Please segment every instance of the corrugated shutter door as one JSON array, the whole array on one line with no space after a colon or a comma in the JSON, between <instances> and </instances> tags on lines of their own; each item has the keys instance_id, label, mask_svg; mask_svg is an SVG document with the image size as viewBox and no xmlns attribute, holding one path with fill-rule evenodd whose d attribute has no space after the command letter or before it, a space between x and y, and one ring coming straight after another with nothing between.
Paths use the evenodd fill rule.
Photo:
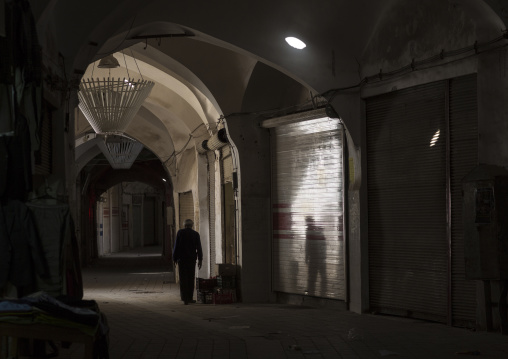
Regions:
<instances>
[{"instance_id":1,"label":"corrugated shutter door","mask_svg":"<svg viewBox=\"0 0 508 359\"><path fill-rule=\"evenodd\" d=\"M208 192L209 196L209 226L210 248L210 272L214 273L216 261L216 250L215 227L215 223L216 219L215 212L215 162L215 155L214 151L207 151L208 167L208 180L209 188Z\"/></svg>"},{"instance_id":2,"label":"corrugated shutter door","mask_svg":"<svg viewBox=\"0 0 508 359\"><path fill-rule=\"evenodd\" d=\"M370 308L375 311L446 322L448 302L448 254L446 212L446 183L445 82L438 82L398 91L367 99L367 147L369 262Z\"/></svg>"},{"instance_id":3,"label":"corrugated shutter door","mask_svg":"<svg viewBox=\"0 0 508 359\"><path fill-rule=\"evenodd\" d=\"M229 145L227 145L221 148L222 160L223 165L222 167L223 173L222 179L223 177L223 183L232 183L233 165L231 149Z\"/></svg>"},{"instance_id":4,"label":"corrugated shutter door","mask_svg":"<svg viewBox=\"0 0 508 359\"><path fill-rule=\"evenodd\" d=\"M461 179L478 164L478 147L476 75L470 75L450 80L450 151L451 165L450 172L451 178L452 236L452 311L453 325L474 327L476 322L476 285L475 281L465 279L463 226L462 217L462 190Z\"/></svg>"},{"instance_id":5,"label":"corrugated shutter door","mask_svg":"<svg viewBox=\"0 0 508 359\"><path fill-rule=\"evenodd\" d=\"M274 128L272 139L272 156L273 176L272 180L273 230L273 287L275 291L296 294L307 294L312 296L335 299L345 299L345 280L343 218L343 126L338 120L325 117L289 124Z\"/></svg>"},{"instance_id":6,"label":"corrugated shutter door","mask_svg":"<svg viewBox=\"0 0 508 359\"><path fill-rule=\"evenodd\" d=\"M186 219L190 219L194 221L194 213L193 196L191 191L183 193L179 193L179 213L180 217L179 224L179 229L183 228L183 224Z\"/></svg>"}]
</instances>

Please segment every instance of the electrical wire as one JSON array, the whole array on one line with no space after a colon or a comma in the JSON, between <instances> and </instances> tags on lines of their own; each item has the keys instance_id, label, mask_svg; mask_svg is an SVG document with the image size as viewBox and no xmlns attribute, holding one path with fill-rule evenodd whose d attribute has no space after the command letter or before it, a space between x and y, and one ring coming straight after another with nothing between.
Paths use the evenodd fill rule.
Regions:
<instances>
[{"instance_id":1,"label":"electrical wire","mask_svg":"<svg viewBox=\"0 0 508 359\"><path fill-rule=\"evenodd\" d=\"M410 72L426 70L434 67L442 66L469 58L477 55L483 53L497 50L504 47L508 46L508 44L505 43L499 46L489 48L482 50L481 49L507 39L507 33L481 44L477 42L471 45L458 49L446 51L442 50L439 54L417 61L414 58L411 63L398 69L393 70L385 73L381 71L376 75L365 76L359 83L346 87L330 89L319 95L326 99L329 104L338 93L354 89L358 89L368 84L378 83L382 81L391 80L399 76L405 75ZM444 62L440 62L445 59L451 57L461 56L462 55L466 55L459 58ZM430 66L424 66L429 64L434 64Z\"/></svg>"},{"instance_id":2,"label":"electrical wire","mask_svg":"<svg viewBox=\"0 0 508 359\"><path fill-rule=\"evenodd\" d=\"M128 77L129 83L131 79L130 76L127 65L125 55L122 49L122 52L125 64Z\"/></svg>"},{"instance_id":3,"label":"electrical wire","mask_svg":"<svg viewBox=\"0 0 508 359\"><path fill-rule=\"evenodd\" d=\"M320 103L316 103L312 100L314 99L310 99L305 102L281 108L272 109L252 112L238 112L230 113L226 115L222 115L218 122L220 124L221 118L226 118L236 116L250 115L267 118L273 117L279 115L311 109L324 105L327 102ZM313 97L315 99L322 97L322 95L318 95ZM330 91L336 91L335 90Z\"/></svg>"},{"instance_id":4,"label":"electrical wire","mask_svg":"<svg viewBox=\"0 0 508 359\"><path fill-rule=\"evenodd\" d=\"M176 150L166 159L162 161L165 165L169 166L173 164L173 162L169 163L168 162L173 159L176 159L176 157L185 151L188 145L193 138L194 137L193 134L195 132L201 127L205 125L205 123L201 123L201 124L197 126L194 130L189 133L189 137L187 141L180 151L176 151Z\"/></svg>"},{"instance_id":5,"label":"electrical wire","mask_svg":"<svg viewBox=\"0 0 508 359\"><path fill-rule=\"evenodd\" d=\"M127 39L133 27L133 25L137 15L135 15L125 36L123 40L120 42L118 46L117 46L112 50L105 52L101 53L97 53L95 54L99 56L104 55L108 55L113 53L117 51L123 44Z\"/></svg>"},{"instance_id":6,"label":"electrical wire","mask_svg":"<svg viewBox=\"0 0 508 359\"><path fill-rule=\"evenodd\" d=\"M418 61L413 59L411 63L397 69L386 72L380 70L379 74L364 76L358 83L348 86L330 89L322 93L312 96L311 100L298 104L282 108L272 109L253 112L236 112L225 115L221 115L217 122L218 126L224 118L247 115L263 117L268 117L268 118L310 109L323 106L330 103L339 93L362 88L364 86L387 81L414 71L420 71L446 65L478 55L478 54L497 50L508 46L506 43L499 46L489 48L482 50L481 49L499 42L508 38L507 32L500 36L481 44L477 42L471 45L458 49L446 51L443 49L440 53ZM468 54L460 58L442 62L446 58L458 56ZM323 99L322 103L315 103L315 99Z\"/></svg>"},{"instance_id":7,"label":"electrical wire","mask_svg":"<svg viewBox=\"0 0 508 359\"><path fill-rule=\"evenodd\" d=\"M134 56L133 51L132 53L132 48L130 48L131 53L132 57L134 60L139 73L141 77L142 81L144 81L144 79L142 75L138 65L135 57Z\"/></svg>"},{"instance_id":8,"label":"electrical wire","mask_svg":"<svg viewBox=\"0 0 508 359\"><path fill-rule=\"evenodd\" d=\"M251 115L268 118L287 113L301 111L318 107L331 103L335 96L342 92L359 89L366 85L369 85L393 79L411 72L425 70L446 65L472 57L482 53L493 51L506 47L508 44L504 43L502 45L482 50L480 49L497 43L508 38L508 34L505 32L500 36L480 44L476 41L474 44L458 49L446 51L443 48L440 53L418 61L413 59L410 64L388 72L383 72L381 68L379 73L375 75L369 75L362 78L358 83L348 86L330 89L314 96L311 93L311 99L299 104L285 107L252 112L237 112L226 115L221 114L217 121L216 128L228 117L247 115ZM197 129L206 124L202 123L189 134L189 138L183 148L179 151L175 151L163 162L167 164L169 160L174 159L185 150L193 137L193 134ZM113 52L121 46L131 31L135 18L135 16L123 41L113 51ZM459 58L444 62L442 62L445 58L461 56L466 55ZM127 66L124 52L122 51L128 75L130 77ZM322 99L321 103L316 103L315 99ZM134 55L131 48L131 54L135 61ZM107 54L112 52L106 53L98 53L98 55ZM139 65L135 62L140 74Z\"/></svg>"}]
</instances>

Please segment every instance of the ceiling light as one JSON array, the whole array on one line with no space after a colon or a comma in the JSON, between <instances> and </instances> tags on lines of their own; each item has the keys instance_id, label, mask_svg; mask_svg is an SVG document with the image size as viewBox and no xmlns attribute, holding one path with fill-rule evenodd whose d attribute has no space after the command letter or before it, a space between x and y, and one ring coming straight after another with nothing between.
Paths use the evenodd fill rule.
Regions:
<instances>
[{"instance_id":1,"label":"ceiling light","mask_svg":"<svg viewBox=\"0 0 508 359\"><path fill-rule=\"evenodd\" d=\"M136 114L144 101L148 96L154 85L152 81L142 81L131 79L125 80L108 78L106 79L83 79L80 84L78 93L79 103L79 107L96 133L101 134L122 134Z\"/></svg>"},{"instance_id":2,"label":"ceiling light","mask_svg":"<svg viewBox=\"0 0 508 359\"><path fill-rule=\"evenodd\" d=\"M285 39L288 44L293 47L297 49L302 49L306 47L306 45L304 42L297 38L293 37L286 37Z\"/></svg>"},{"instance_id":3,"label":"ceiling light","mask_svg":"<svg viewBox=\"0 0 508 359\"><path fill-rule=\"evenodd\" d=\"M107 68L111 69L112 68L116 68L120 66L118 60L111 54L107 56L103 58L102 58L97 66L99 68Z\"/></svg>"},{"instance_id":4,"label":"ceiling light","mask_svg":"<svg viewBox=\"0 0 508 359\"><path fill-rule=\"evenodd\" d=\"M144 146L139 142L124 136L109 135L104 138L104 141L101 141L97 144L110 164L115 169L129 169L137 158Z\"/></svg>"},{"instance_id":5,"label":"ceiling light","mask_svg":"<svg viewBox=\"0 0 508 359\"><path fill-rule=\"evenodd\" d=\"M126 129L151 91L155 82L144 80L141 74L141 80L131 78L129 74L126 61L125 62L125 67L127 71L127 78L112 78L94 79L92 71L92 77L87 79L83 78L79 86L78 96L80 109L96 133L107 135L114 134L121 135ZM109 55L101 60L98 66L111 69L120 65L113 55Z\"/></svg>"}]
</instances>

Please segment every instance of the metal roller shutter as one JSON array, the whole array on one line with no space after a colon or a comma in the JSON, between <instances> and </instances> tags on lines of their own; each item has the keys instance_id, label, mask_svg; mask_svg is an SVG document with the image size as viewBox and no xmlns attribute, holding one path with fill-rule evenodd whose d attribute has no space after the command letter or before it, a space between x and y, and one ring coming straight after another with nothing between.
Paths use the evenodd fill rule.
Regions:
<instances>
[{"instance_id":1,"label":"metal roller shutter","mask_svg":"<svg viewBox=\"0 0 508 359\"><path fill-rule=\"evenodd\" d=\"M344 252L343 214L343 127L339 120L325 117L280 126L273 129L272 144L272 158L273 176L272 180L273 236L273 290L282 292L296 294L307 294L312 296L345 300L345 275Z\"/></svg>"},{"instance_id":2,"label":"metal roller shutter","mask_svg":"<svg viewBox=\"0 0 508 359\"><path fill-rule=\"evenodd\" d=\"M230 183L232 182L233 170L233 163L231 149L229 145L227 145L221 148L222 162L222 171L223 169L222 175L223 183Z\"/></svg>"},{"instance_id":3,"label":"metal roller shutter","mask_svg":"<svg viewBox=\"0 0 508 359\"><path fill-rule=\"evenodd\" d=\"M446 213L446 185L445 82L438 82L398 91L367 99L367 170L368 181L369 267L370 303L371 310L386 313L447 322L448 284L448 250Z\"/></svg>"},{"instance_id":4,"label":"metal roller shutter","mask_svg":"<svg viewBox=\"0 0 508 359\"><path fill-rule=\"evenodd\" d=\"M476 75L470 75L450 80L450 167L451 207L452 214L451 218L452 280L452 311L453 325L471 327L475 326L476 318L476 285L475 281L465 279L464 254L464 244L462 214L462 190L461 179L478 164L478 145Z\"/></svg>"},{"instance_id":5,"label":"metal roller shutter","mask_svg":"<svg viewBox=\"0 0 508 359\"><path fill-rule=\"evenodd\" d=\"M194 221L194 211L193 198L192 191L188 191L190 192L180 193L179 196L179 213L180 217L179 224L179 229L183 228L183 224L186 219L190 219Z\"/></svg>"},{"instance_id":6,"label":"metal roller shutter","mask_svg":"<svg viewBox=\"0 0 508 359\"><path fill-rule=\"evenodd\" d=\"M207 151L208 167L208 180L209 210L209 227L210 249L210 273L214 273L216 261L216 250L215 227L215 223L216 219L215 212L215 195L216 197L215 188L215 155L214 151Z\"/></svg>"}]
</instances>

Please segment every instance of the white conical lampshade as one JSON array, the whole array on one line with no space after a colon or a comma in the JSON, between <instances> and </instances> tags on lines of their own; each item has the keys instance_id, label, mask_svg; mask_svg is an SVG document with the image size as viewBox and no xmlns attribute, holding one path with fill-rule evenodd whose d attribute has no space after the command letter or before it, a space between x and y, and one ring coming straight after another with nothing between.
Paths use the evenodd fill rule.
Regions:
<instances>
[{"instance_id":1,"label":"white conical lampshade","mask_svg":"<svg viewBox=\"0 0 508 359\"><path fill-rule=\"evenodd\" d=\"M139 142L124 136L109 135L103 141L99 141L98 145L110 164L114 169L129 169L132 165L143 148L144 146Z\"/></svg>"},{"instance_id":2,"label":"white conical lampshade","mask_svg":"<svg viewBox=\"0 0 508 359\"><path fill-rule=\"evenodd\" d=\"M132 79L117 79L104 78L103 80L95 79L83 79L80 84L78 93L79 103L79 107L96 133L101 134L122 134L134 117L154 86L153 82L144 80L140 81L136 81Z\"/></svg>"}]
</instances>

